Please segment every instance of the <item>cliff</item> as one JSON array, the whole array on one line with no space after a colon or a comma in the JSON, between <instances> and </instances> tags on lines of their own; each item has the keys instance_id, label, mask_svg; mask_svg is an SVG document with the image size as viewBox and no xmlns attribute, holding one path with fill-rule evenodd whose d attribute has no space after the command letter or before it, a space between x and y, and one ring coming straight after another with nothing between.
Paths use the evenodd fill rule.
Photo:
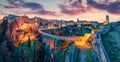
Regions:
<instances>
[{"instance_id":1,"label":"cliff","mask_svg":"<svg viewBox=\"0 0 120 62\"><path fill-rule=\"evenodd\" d=\"M119 48L120 44L120 22L114 22L116 23L112 23L110 24L110 28L109 32L105 33L107 34L102 35L102 38L103 44L110 58L111 62L120 62L120 51L119 53L120 49L120 46Z\"/></svg>"},{"instance_id":2,"label":"cliff","mask_svg":"<svg viewBox=\"0 0 120 62\"><path fill-rule=\"evenodd\" d=\"M74 43L71 43L70 45L57 53L57 55L59 59L58 59L59 61L57 61L57 62L95 62L95 60L93 55L93 52L92 49L80 49L80 48L76 48L75 44ZM56 62L56 61L55 62Z\"/></svg>"}]
</instances>

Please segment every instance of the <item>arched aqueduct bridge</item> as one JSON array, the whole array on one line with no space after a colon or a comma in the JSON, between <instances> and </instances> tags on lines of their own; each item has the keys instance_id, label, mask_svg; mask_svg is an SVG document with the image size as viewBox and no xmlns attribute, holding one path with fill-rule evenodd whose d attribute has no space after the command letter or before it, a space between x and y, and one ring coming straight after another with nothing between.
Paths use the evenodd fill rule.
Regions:
<instances>
[{"instance_id":1,"label":"arched aqueduct bridge","mask_svg":"<svg viewBox=\"0 0 120 62\"><path fill-rule=\"evenodd\" d=\"M42 29L38 29L38 32L42 34L53 38L60 39L68 40L75 41L79 41L81 36L59 36L50 34L43 31L41 30L47 30L49 28L46 28ZM89 37L91 37L94 33L95 32L91 32ZM56 29L56 28L55 27L55 29Z\"/></svg>"},{"instance_id":2,"label":"arched aqueduct bridge","mask_svg":"<svg viewBox=\"0 0 120 62\"><path fill-rule=\"evenodd\" d=\"M41 28L43 29L38 29L38 32L45 36L46 36L56 39L60 39L58 40L63 39L69 41L71 41L77 43L77 42L80 43L83 41L84 41L84 43L89 39L93 37L94 32L92 30L91 33L87 34L86 34L83 36L59 36L50 34L43 31L41 30L45 30L49 28ZM55 29L57 28L52 28ZM50 44L49 43L49 45L50 45Z\"/></svg>"}]
</instances>

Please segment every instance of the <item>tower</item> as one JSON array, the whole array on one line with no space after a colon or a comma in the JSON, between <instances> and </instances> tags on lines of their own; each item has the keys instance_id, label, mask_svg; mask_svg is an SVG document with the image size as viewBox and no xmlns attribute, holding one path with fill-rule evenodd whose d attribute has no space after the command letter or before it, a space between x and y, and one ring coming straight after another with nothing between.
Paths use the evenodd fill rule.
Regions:
<instances>
[{"instance_id":1,"label":"tower","mask_svg":"<svg viewBox=\"0 0 120 62\"><path fill-rule=\"evenodd\" d=\"M79 18L77 18L77 22L79 22Z\"/></svg>"},{"instance_id":2,"label":"tower","mask_svg":"<svg viewBox=\"0 0 120 62\"><path fill-rule=\"evenodd\" d=\"M106 15L106 20L103 22L105 26L106 25L109 24L109 17L110 16Z\"/></svg>"},{"instance_id":3,"label":"tower","mask_svg":"<svg viewBox=\"0 0 120 62\"><path fill-rule=\"evenodd\" d=\"M106 23L109 24L109 17L110 16L106 15Z\"/></svg>"}]
</instances>

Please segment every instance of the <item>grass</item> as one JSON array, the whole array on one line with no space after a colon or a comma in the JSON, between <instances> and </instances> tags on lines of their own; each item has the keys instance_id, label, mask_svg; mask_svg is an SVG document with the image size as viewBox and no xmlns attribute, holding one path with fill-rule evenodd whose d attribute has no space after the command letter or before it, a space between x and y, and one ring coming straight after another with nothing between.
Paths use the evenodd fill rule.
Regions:
<instances>
[{"instance_id":1,"label":"grass","mask_svg":"<svg viewBox=\"0 0 120 62\"><path fill-rule=\"evenodd\" d=\"M118 47L115 47L116 43L117 42L112 42L114 41L110 39L112 38L108 35L106 35L102 37L103 41L103 45L104 45L107 52L109 56L111 61L114 62L119 62L120 60L120 59L116 58L118 57L118 54L120 50L118 50Z\"/></svg>"},{"instance_id":2,"label":"grass","mask_svg":"<svg viewBox=\"0 0 120 62\"><path fill-rule=\"evenodd\" d=\"M86 52L87 50L87 55L86 62L95 62L94 58L92 54L92 49L87 49Z\"/></svg>"},{"instance_id":3,"label":"grass","mask_svg":"<svg viewBox=\"0 0 120 62\"><path fill-rule=\"evenodd\" d=\"M60 58L61 58L63 62L65 61L65 59L67 52L69 49L70 48L66 48L64 52L60 53Z\"/></svg>"},{"instance_id":4,"label":"grass","mask_svg":"<svg viewBox=\"0 0 120 62\"><path fill-rule=\"evenodd\" d=\"M119 30L120 24L118 23L112 23L110 24L111 30L109 32L104 35L102 35L102 42L110 58L111 62L120 62L119 53L120 55L119 51L120 51L119 47L117 47L117 43L119 43L114 41L116 41L115 37L117 37L115 35L111 35L111 32L113 34L118 33L119 36ZM119 38L119 37L118 36L118 38ZM118 40L118 39L117 38L117 40Z\"/></svg>"}]
</instances>

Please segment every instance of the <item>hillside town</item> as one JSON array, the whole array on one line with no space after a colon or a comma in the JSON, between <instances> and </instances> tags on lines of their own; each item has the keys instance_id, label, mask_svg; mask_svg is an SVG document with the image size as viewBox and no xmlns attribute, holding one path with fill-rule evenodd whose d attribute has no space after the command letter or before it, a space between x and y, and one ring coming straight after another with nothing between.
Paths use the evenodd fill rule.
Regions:
<instances>
[{"instance_id":1,"label":"hillside town","mask_svg":"<svg viewBox=\"0 0 120 62\"><path fill-rule=\"evenodd\" d=\"M0 62L120 62L120 0L0 0Z\"/></svg>"},{"instance_id":2,"label":"hillside town","mask_svg":"<svg viewBox=\"0 0 120 62\"><path fill-rule=\"evenodd\" d=\"M119 61L119 59L118 58L110 59L114 57L108 54L112 53L110 52L107 53L108 49L106 49L106 45L101 43L102 42L101 38L104 41L107 41L106 40L102 38L107 38L105 37L100 37L101 35L104 36L112 29L112 25L110 24L116 24L114 23L110 23L108 14L107 16L106 14L105 21L102 23L100 23L96 21L91 21L76 19L76 21L70 20L71 21L63 20L54 20L44 19L39 17L29 18L26 14L22 16L12 15L14 14L10 14L2 18L1 20L0 27L0 62L42 62L84 62L106 62L115 61L113 60ZM119 25L119 22L116 22L117 26Z\"/></svg>"}]
</instances>

